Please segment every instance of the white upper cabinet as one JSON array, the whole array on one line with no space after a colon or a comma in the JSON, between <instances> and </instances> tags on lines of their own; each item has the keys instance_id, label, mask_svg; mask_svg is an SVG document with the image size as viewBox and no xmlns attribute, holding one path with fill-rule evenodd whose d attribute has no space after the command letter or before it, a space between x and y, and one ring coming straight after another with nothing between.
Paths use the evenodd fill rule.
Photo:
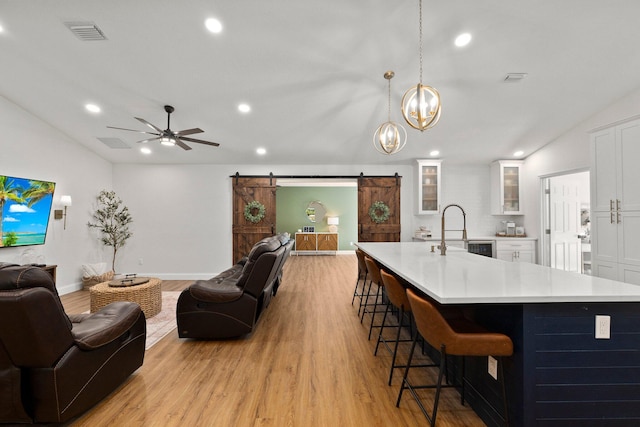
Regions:
<instances>
[{"instance_id":1,"label":"white upper cabinet","mask_svg":"<svg viewBox=\"0 0 640 427\"><path fill-rule=\"evenodd\" d=\"M640 211L640 192L637 187L640 182L640 168L638 164L640 157L640 120L635 120L630 122L608 128L592 134L592 157L593 161L592 174L592 210L604 212L609 211Z\"/></svg>"},{"instance_id":2,"label":"white upper cabinet","mask_svg":"<svg viewBox=\"0 0 640 427\"><path fill-rule=\"evenodd\" d=\"M492 215L524 215L522 204L523 199L522 188L522 167L523 161L511 160L500 160L492 163L491 168L491 181L492 179L491 197Z\"/></svg>"},{"instance_id":3,"label":"white upper cabinet","mask_svg":"<svg viewBox=\"0 0 640 427\"><path fill-rule=\"evenodd\" d=\"M417 160L418 168L417 174L418 178L417 187L417 214L438 214L440 210L441 196L441 166L442 160Z\"/></svg>"}]
</instances>

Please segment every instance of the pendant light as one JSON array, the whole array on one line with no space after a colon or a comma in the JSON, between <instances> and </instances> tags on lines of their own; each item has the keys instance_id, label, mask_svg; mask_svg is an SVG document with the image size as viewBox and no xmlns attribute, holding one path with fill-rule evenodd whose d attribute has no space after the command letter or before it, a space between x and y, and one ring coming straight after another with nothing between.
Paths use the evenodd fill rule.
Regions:
<instances>
[{"instance_id":1,"label":"pendant light","mask_svg":"<svg viewBox=\"0 0 640 427\"><path fill-rule=\"evenodd\" d=\"M380 125L374 133L373 144L377 151L384 154L394 154L400 151L406 144L406 130L400 125L392 121L391 120L391 97L390 82L395 74L393 71L388 71L384 73L384 77L388 82L388 121Z\"/></svg>"},{"instance_id":2,"label":"pendant light","mask_svg":"<svg viewBox=\"0 0 640 427\"><path fill-rule=\"evenodd\" d=\"M422 37L422 0L419 0L419 31L420 35L419 46L419 61L420 65L419 72L419 83L415 86L409 89L403 96L401 109L406 122L412 127L421 131L431 128L440 120L441 108L440 96L438 92L435 88L422 84L423 58Z\"/></svg>"}]
</instances>

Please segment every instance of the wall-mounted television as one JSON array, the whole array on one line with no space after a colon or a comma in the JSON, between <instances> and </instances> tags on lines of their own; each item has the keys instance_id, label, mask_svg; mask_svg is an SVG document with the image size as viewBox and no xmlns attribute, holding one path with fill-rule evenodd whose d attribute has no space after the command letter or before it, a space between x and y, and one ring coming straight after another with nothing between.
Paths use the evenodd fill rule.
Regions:
<instances>
[{"instance_id":1,"label":"wall-mounted television","mask_svg":"<svg viewBox=\"0 0 640 427\"><path fill-rule=\"evenodd\" d=\"M41 245L45 242L55 186L54 182L0 175L0 247L9 247L35 245Z\"/></svg>"}]
</instances>

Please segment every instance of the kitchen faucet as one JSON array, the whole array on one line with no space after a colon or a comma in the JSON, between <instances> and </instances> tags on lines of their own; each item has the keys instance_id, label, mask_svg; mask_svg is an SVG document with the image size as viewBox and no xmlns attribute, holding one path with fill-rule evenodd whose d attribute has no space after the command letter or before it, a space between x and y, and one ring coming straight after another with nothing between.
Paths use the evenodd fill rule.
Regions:
<instances>
[{"instance_id":1,"label":"kitchen faucet","mask_svg":"<svg viewBox=\"0 0 640 427\"><path fill-rule=\"evenodd\" d=\"M449 204L443 209L441 223L441 243L440 247L441 255L446 255L445 234L445 213L448 208L454 206L460 209L462 213L463 217L463 222L462 237L463 241L467 242L466 218L466 214L464 210L460 205L454 204ZM449 230L452 231L459 231L457 230Z\"/></svg>"}]
</instances>

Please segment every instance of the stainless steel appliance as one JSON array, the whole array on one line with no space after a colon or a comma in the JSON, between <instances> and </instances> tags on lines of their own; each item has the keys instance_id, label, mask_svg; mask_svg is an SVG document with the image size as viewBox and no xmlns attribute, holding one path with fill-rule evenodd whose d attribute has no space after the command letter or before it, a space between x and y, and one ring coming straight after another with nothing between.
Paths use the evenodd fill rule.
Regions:
<instances>
[{"instance_id":1,"label":"stainless steel appliance","mask_svg":"<svg viewBox=\"0 0 640 427\"><path fill-rule=\"evenodd\" d=\"M495 241L489 240L484 241L474 240L469 240L467 246L468 253L472 253L489 257L495 258L496 256L495 245Z\"/></svg>"}]
</instances>

